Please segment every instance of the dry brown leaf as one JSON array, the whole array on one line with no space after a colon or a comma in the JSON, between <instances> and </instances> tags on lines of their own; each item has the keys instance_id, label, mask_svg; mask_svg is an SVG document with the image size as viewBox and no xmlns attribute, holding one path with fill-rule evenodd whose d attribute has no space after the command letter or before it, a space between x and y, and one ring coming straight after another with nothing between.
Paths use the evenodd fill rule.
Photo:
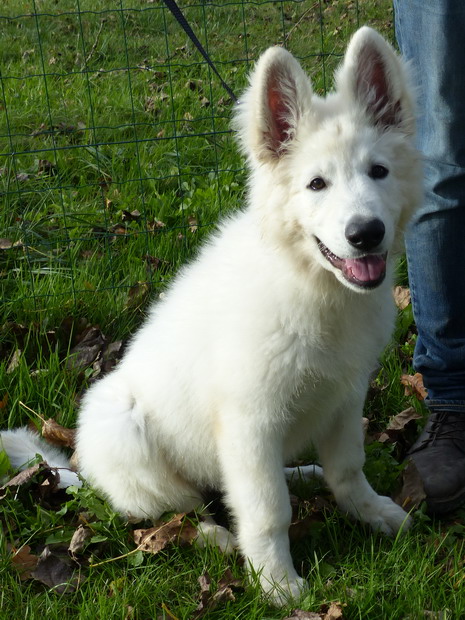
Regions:
<instances>
[{"instance_id":1,"label":"dry brown leaf","mask_svg":"<svg viewBox=\"0 0 465 620\"><path fill-rule=\"evenodd\" d=\"M106 339L104 335L97 326L88 326L82 333L78 342L71 350L66 362L66 368L69 369L82 370L89 366L94 362L106 343Z\"/></svg>"},{"instance_id":2,"label":"dry brown leaf","mask_svg":"<svg viewBox=\"0 0 465 620\"><path fill-rule=\"evenodd\" d=\"M139 549L143 551L156 554L170 544L175 543L179 545L191 544L198 534L197 529L186 518L185 513L180 513L173 516L169 521L148 529L141 529L135 530L133 534L135 542Z\"/></svg>"},{"instance_id":3,"label":"dry brown leaf","mask_svg":"<svg viewBox=\"0 0 465 620\"><path fill-rule=\"evenodd\" d=\"M323 620L343 620L344 616L343 615L343 605L338 601L336 602L332 602L326 612L324 616L322 616Z\"/></svg>"},{"instance_id":4,"label":"dry brown leaf","mask_svg":"<svg viewBox=\"0 0 465 620\"><path fill-rule=\"evenodd\" d=\"M144 107L145 111L149 113L158 111L157 98L152 96L148 96L145 98Z\"/></svg>"},{"instance_id":5,"label":"dry brown leaf","mask_svg":"<svg viewBox=\"0 0 465 620\"><path fill-rule=\"evenodd\" d=\"M401 432L405 430L406 426L412 421L423 418L413 407L409 407L390 419L390 420L384 432L383 432L377 437L377 441L384 443L397 441Z\"/></svg>"},{"instance_id":6,"label":"dry brown leaf","mask_svg":"<svg viewBox=\"0 0 465 620\"><path fill-rule=\"evenodd\" d=\"M39 471L45 467L43 463L38 463L20 472L12 478L0 488L3 490L7 487L21 486L29 482Z\"/></svg>"},{"instance_id":7,"label":"dry brown leaf","mask_svg":"<svg viewBox=\"0 0 465 620\"><path fill-rule=\"evenodd\" d=\"M423 483L419 473L413 461L409 461L406 467L402 473L403 486L399 494L395 498L396 503L398 504L407 511L418 508L423 500L426 498L426 494L424 490Z\"/></svg>"},{"instance_id":8,"label":"dry brown leaf","mask_svg":"<svg viewBox=\"0 0 465 620\"><path fill-rule=\"evenodd\" d=\"M393 294L396 305L400 310L404 310L411 302L410 289L407 287L395 286L393 290Z\"/></svg>"},{"instance_id":9,"label":"dry brown leaf","mask_svg":"<svg viewBox=\"0 0 465 620\"><path fill-rule=\"evenodd\" d=\"M155 219L154 221L149 223L149 230L151 231L160 230L166 227L166 224L163 222L159 220Z\"/></svg>"},{"instance_id":10,"label":"dry brown leaf","mask_svg":"<svg viewBox=\"0 0 465 620\"><path fill-rule=\"evenodd\" d=\"M75 436L76 432L75 429L66 428L56 422L52 417L43 421L41 433L43 437L49 442L57 446L74 448Z\"/></svg>"},{"instance_id":11,"label":"dry brown leaf","mask_svg":"<svg viewBox=\"0 0 465 620\"><path fill-rule=\"evenodd\" d=\"M44 159L39 159L38 162L38 174L46 176L49 176L57 174L57 168L53 163L48 160Z\"/></svg>"},{"instance_id":12,"label":"dry brown leaf","mask_svg":"<svg viewBox=\"0 0 465 620\"><path fill-rule=\"evenodd\" d=\"M32 579L32 571L34 571L39 561L39 557L31 553L31 547L28 545L24 545L17 550L14 548L11 549L12 556L11 557L11 565L19 572L20 580Z\"/></svg>"},{"instance_id":13,"label":"dry brown leaf","mask_svg":"<svg viewBox=\"0 0 465 620\"><path fill-rule=\"evenodd\" d=\"M93 371L91 379L92 381L99 377L100 377L109 372L113 369L122 356L124 351L124 344L122 340L118 340L104 346L99 355L92 365Z\"/></svg>"},{"instance_id":14,"label":"dry brown leaf","mask_svg":"<svg viewBox=\"0 0 465 620\"><path fill-rule=\"evenodd\" d=\"M4 393L6 394L0 400L0 409L3 409L7 407L9 397L8 393Z\"/></svg>"},{"instance_id":15,"label":"dry brown leaf","mask_svg":"<svg viewBox=\"0 0 465 620\"><path fill-rule=\"evenodd\" d=\"M164 274L168 271L171 265L168 261L159 258L148 254L144 255L144 259L150 268L150 269L154 271L158 271Z\"/></svg>"},{"instance_id":16,"label":"dry brown leaf","mask_svg":"<svg viewBox=\"0 0 465 620\"><path fill-rule=\"evenodd\" d=\"M219 98L217 105L220 107L226 106L227 105L231 105L233 102L232 98L227 96L223 96Z\"/></svg>"},{"instance_id":17,"label":"dry brown leaf","mask_svg":"<svg viewBox=\"0 0 465 620\"><path fill-rule=\"evenodd\" d=\"M200 600L199 604L196 609L194 616L194 618L199 618L207 611L210 598L211 579L207 571L198 578L198 580L200 587L200 592L199 596Z\"/></svg>"},{"instance_id":18,"label":"dry brown leaf","mask_svg":"<svg viewBox=\"0 0 465 620\"><path fill-rule=\"evenodd\" d=\"M9 239L5 238L0 238L0 250L5 250L15 248L19 248L23 246L23 242L19 240L15 241L14 242Z\"/></svg>"},{"instance_id":19,"label":"dry brown leaf","mask_svg":"<svg viewBox=\"0 0 465 620\"><path fill-rule=\"evenodd\" d=\"M241 580L234 578L230 569L228 567L223 576L219 581L216 591L212 592L211 585L211 578L207 572L203 574L199 577L200 591L200 601L198 606L193 615L193 619L197 620L218 606L229 601L235 601L234 593L244 588Z\"/></svg>"},{"instance_id":20,"label":"dry brown leaf","mask_svg":"<svg viewBox=\"0 0 465 620\"><path fill-rule=\"evenodd\" d=\"M57 594L70 594L76 591L80 582L80 577L76 575L74 569L69 563L71 561L68 557L68 561L51 552L47 546L39 558L36 568L31 572L31 576L38 581L53 589Z\"/></svg>"},{"instance_id":21,"label":"dry brown leaf","mask_svg":"<svg viewBox=\"0 0 465 620\"><path fill-rule=\"evenodd\" d=\"M0 499L4 498L8 488L20 488L32 482L36 483L32 487L38 494L39 499L47 498L57 490L57 486L59 479L59 475L44 462L40 462L20 472L3 485L0 489Z\"/></svg>"},{"instance_id":22,"label":"dry brown leaf","mask_svg":"<svg viewBox=\"0 0 465 620\"><path fill-rule=\"evenodd\" d=\"M188 223L190 232L195 233L198 229L198 222L195 216L189 216L188 219Z\"/></svg>"},{"instance_id":23,"label":"dry brown leaf","mask_svg":"<svg viewBox=\"0 0 465 620\"><path fill-rule=\"evenodd\" d=\"M31 179L35 179L35 175L27 173L28 172L19 172L15 177L17 181L21 182L25 182Z\"/></svg>"},{"instance_id":24,"label":"dry brown leaf","mask_svg":"<svg viewBox=\"0 0 465 620\"><path fill-rule=\"evenodd\" d=\"M138 210L134 210L130 212L126 210L122 210L122 221L137 221L141 218L141 214Z\"/></svg>"},{"instance_id":25,"label":"dry brown leaf","mask_svg":"<svg viewBox=\"0 0 465 620\"><path fill-rule=\"evenodd\" d=\"M10 239L4 238L0 238L0 250L10 249L13 247L13 243Z\"/></svg>"},{"instance_id":26,"label":"dry brown leaf","mask_svg":"<svg viewBox=\"0 0 465 620\"><path fill-rule=\"evenodd\" d=\"M1 326L0 331L1 335L11 334L15 336L15 338L24 343L25 340L28 336L30 328L25 325L11 321L7 321ZM31 327L35 327L34 322Z\"/></svg>"},{"instance_id":27,"label":"dry brown leaf","mask_svg":"<svg viewBox=\"0 0 465 620\"><path fill-rule=\"evenodd\" d=\"M417 419L421 419L422 417L413 407L409 407L390 419L388 424L387 429L398 430L402 430L410 422Z\"/></svg>"},{"instance_id":28,"label":"dry brown leaf","mask_svg":"<svg viewBox=\"0 0 465 620\"><path fill-rule=\"evenodd\" d=\"M75 558L75 555L80 553L85 547L87 542L92 536L92 530L89 528L81 524L75 531L71 539L68 549L68 551L73 558Z\"/></svg>"},{"instance_id":29,"label":"dry brown leaf","mask_svg":"<svg viewBox=\"0 0 465 620\"><path fill-rule=\"evenodd\" d=\"M226 586L237 589L243 589L243 584L241 580L234 577L230 569L228 567L223 575L223 576L218 583L218 587L221 588Z\"/></svg>"},{"instance_id":30,"label":"dry brown leaf","mask_svg":"<svg viewBox=\"0 0 465 620\"><path fill-rule=\"evenodd\" d=\"M405 387L405 391L406 395L413 395L420 401L424 400L427 396L427 392L423 384L423 378L420 373L416 373L413 375L407 375L405 374L401 376L401 382Z\"/></svg>"}]
</instances>

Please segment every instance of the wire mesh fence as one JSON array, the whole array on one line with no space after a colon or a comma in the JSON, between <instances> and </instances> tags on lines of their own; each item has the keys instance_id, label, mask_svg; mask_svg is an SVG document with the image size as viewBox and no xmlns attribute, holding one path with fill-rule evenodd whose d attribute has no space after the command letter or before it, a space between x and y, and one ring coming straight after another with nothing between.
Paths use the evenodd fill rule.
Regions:
<instances>
[{"instance_id":1,"label":"wire mesh fence","mask_svg":"<svg viewBox=\"0 0 465 620\"><path fill-rule=\"evenodd\" d=\"M0 0L1 62L0 87L0 277L3 320L55 320L71 312L108 320L144 305L149 288L161 289L221 215L242 205L245 173L229 126L233 101L161 0ZM178 3L227 83L240 95L254 60L271 44L284 45L301 60L319 93L328 90L333 73L349 37L359 24L368 22L390 36L392 16L389 0L259 0L191 1Z\"/></svg>"}]
</instances>

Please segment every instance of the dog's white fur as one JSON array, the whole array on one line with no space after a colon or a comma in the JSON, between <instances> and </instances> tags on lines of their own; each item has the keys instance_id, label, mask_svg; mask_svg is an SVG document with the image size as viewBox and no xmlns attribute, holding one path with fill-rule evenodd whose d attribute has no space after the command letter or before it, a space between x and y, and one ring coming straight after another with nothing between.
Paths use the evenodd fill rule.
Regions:
<instances>
[{"instance_id":1,"label":"dog's white fur","mask_svg":"<svg viewBox=\"0 0 465 620\"><path fill-rule=\"evenodd\" d=\"M316 446L325 477L341 509L389 535L410 523L406 513L389 498L378 496L365 479L361 415L370 373L391 332L395 314L391 295L392 255L401 245L403 229L421 198L421 169L414 143L414 106L404 63L378 33L365 26L354 35L336 78L336 91L324 99L317 97L298 62L284 48L270 48L258 62L236 113L236 127L250 167L248 207L225 221L221 229L178 276L163 300L156 303L119 366L87 392L80 412L78 428L78 453L82 475L108 496L115 508L130 519L157 518L166 510L188 511L203 505L202 490L208 487L222 489L234 519L239 547L258 575L264 591L278 604L300 595L305 583L295 572L289 549L288 529L292 515L283 466L311 444ZM352 217L382 220L386 232L375 253L387 253L387 278L371 290L348 278L321 253L318 240L339 258L356 259L364 254L348 242L344 232ZM386 178L371 178L371 166L380 164L390 171ZM308 186L314 178L322 178L327 186L318 191Z\"/></svg>"}]
</instances>

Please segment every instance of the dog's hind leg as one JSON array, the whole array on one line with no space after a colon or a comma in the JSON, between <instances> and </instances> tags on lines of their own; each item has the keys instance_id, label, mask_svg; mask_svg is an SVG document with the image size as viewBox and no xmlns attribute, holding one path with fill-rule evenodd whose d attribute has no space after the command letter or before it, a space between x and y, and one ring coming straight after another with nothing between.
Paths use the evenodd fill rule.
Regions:
<instances>
[{"instance_id":1,"label":"dog's hind leg","mask_svg":"<svg viewBox=\"0 0 465 620\"><path fill-rule=\"evenodd\" d=\"M133 522L146 518L155 519L167 511L189 512L202 505L203 501L201 494L176 470L158 436L152 419L149 424L145 409L137 403L126 390L117 373L113 373L95 385L86 395L80 414L77 438L77 447L79 467L85 479L107 496L114 509Z\"/></svg>"},{"instance_id":2,"label":"dog's hind leg","mask_svg":"<svg viewBox=\"0 0 465 620\"><path fill-rule=\"evenodd\" d=\"M284 470L285 476L287 481L291 483L301 480L306 481L314 480L315 479L324 480L323 469L319 466L315 464L310 465L293 467L285 467Z\"/></svg>"},{"instance_id":3,"label":"dog's hind leg","mask_svg":"<svg viewBox=\"0 0 465 620\"><path fill-rule=\"evenodd\" d=\"M215 523L212 517L207 516L197 525L198 536L196 540L197 545L202 548L210 545L219 547L223 553L227 554L232 553L238 544L233 534L229 530L222 526Z\"/></svg>"}]
</instances>

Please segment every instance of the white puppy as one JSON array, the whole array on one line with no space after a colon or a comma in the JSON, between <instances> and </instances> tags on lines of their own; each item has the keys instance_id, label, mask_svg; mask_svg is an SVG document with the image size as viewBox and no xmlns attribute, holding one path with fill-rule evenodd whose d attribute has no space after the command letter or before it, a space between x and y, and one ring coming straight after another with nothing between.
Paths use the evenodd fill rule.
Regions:
<instances>
[{"instance_id":1,"label":"white puppy","mask_svg":"<svg viewBox=\"0 0 465 620\"><path fill-rule=\"evenodd\" d=\"M317 449L325 478L341 509L387 534L394 534L409 520L404 511L387 497L378 496L365 479L361 415L370 373L390 335L395 313L391 295L393 253L401 247L403 229L421 198L421 166L414 144L414 109L404 63L380 35L365 26L354 35L336 78L336 91L324 99L317 97L298 62L284 48L271 48L260 58L236 113L236 127L250 167L248 207L229 218L192 263L182 270L162 301L157 302L118 367L87 392L78 418L78 453L82 475L107 495L115 508L130 519L157 518L166 510L189 511L202 505L204 488L222 489L234 520L238 546L259 576L262 588L276 604L300 595L306 584L295 572L290 553L288 534L291 510L283 466L311 444Z\"/></svg>"}]
</instances>

